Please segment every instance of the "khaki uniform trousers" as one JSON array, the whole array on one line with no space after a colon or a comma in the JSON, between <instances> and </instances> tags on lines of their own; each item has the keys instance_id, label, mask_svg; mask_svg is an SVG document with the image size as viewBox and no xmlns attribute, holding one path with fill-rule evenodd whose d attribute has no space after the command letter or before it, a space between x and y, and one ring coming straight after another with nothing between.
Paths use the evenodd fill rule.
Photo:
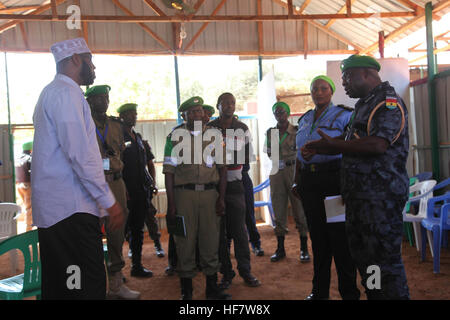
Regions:
<instances>
[{"instance_id":1,"label":"khaki uniform trousers","mask_svg":"<svg viewBox=\"0 0 450 320\"><path fill-rule=\"evenodd\" d=\"M124 233L125 223L118 229L112 232L109 228L109 217L105 217L105 228L107 241L108 251L108 265L107 263L108 273L111 275L117 272L120 272L125 265L125 262L123 258L123 254L122 250L124 241ZM126 195L126 187L124 182L122 178L109 182L108 181L109 186L117 201L121 206L123 210L124 214L124 221L126 221L128 216L127 202Z\"/></svg>"},{"instance_id":2,"label":"khaki uniform trousers","mask_svg":"<svg viewBox=\"0 0 450 320\"><path fill-rule=\"evenodd\" d=\"M220 217L216 215L216 201L218 197L218 192L214 189L199 191L175 188L175 198L176 214L180 216L184 216L186 231L186 237L178 236L174 235L178 259L176 268L180 278L194 278L197 272L196 259L196 245L198 240L199 253L200 255L200 265L204 274L208 276L218 273L219 267L218 249L219 247Z\"/></svg>"},{"instance_id":3,"label":"khaki uniform trousers","mask_svg":"<svg viewBox=\"0 0 450 320\"><path fill-rule=\"evenodd\" d=\"M291 190L294 180L295 164L278 171L275 175L269 175L270 183L271 197L275 218L275 226L274 230L276 236L284 236L288 231L287 225L288 207L288 200L291 204L292 214L294 218L297 229L302 237L307 235L308 229L303 207L300 200L294 196Z\"/></svg>"},{"instance_id":4,"label":"khaki uniform trousers","mask_svg":"<svg viewBox=\"0 0 450 320\"><path fill-rule=\"evenodd\" d=\"M28 231L32 230L32 216L31 195L31 183L27 182L25 183L19 183L17 189L23 203L23 207L22 208L24 211L25 215L26 231Z\"/></svg>"}]
</instances>

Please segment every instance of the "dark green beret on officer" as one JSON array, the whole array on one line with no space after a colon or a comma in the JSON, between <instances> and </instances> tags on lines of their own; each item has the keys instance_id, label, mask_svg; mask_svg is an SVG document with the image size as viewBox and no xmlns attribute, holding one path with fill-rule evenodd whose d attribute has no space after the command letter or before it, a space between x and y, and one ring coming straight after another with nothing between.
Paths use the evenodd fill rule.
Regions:
<instances>
[{"instance_id":1,"label":"dark green beret on officer","mask_svg":"<svg viewBox=\"0 0 450 320\"><path fill-rule=\"evenodd\" d=\"M344 72L348 69L351 68L370 68L375 69L380 72L381 66L377 60L372 57L368 56L363 56L354 54L341 62L341 71Z\"/></svg>"},{"instance_id":2,"label":"dark green beret on officer","mask_svg":"<svg viewBox=\"0 0 450 320\"><path fill-rule=\"evenodd\" d=\"M93 86L87 89L85 93L85 97L87 98L91 96L102 94L109 94L109 92L111 89L112 88L108 85L96 85L98 86Z\"/></svg>"},{"instance_id":3,"label":"dark green beret on officer","mask_svg":"<svg viewBox=\"0 0 450 320\"><path fill-rule=\"evenodd\" d=\"M25 151L31 151L33 148L33 141L31 141L24 143L22 146L22 150Z\"/></svg>"},{"instance_id":4,"label":"dark green beret on officer","mask_svg":"<svg viewBox=\"0 0 450 320\"><path fill-rule=\"evenodd\" d=\"M288 104L284 102L280 101L274 104L272 108L272 112L275 112L278 107L280 107L284 109L288 115L289 117L290 113L290 108Z\"/></svg>"},{"instance_id":5,"label":"dark green beret on officer","mask_svg":"<svg viewBox=\"0 0 450 320\"><path fill-rule=\"evenodd\" d=\"M183 112L187 111L190 108L196 106L202 106L203 108L203 104L204 102L202 98L198 96L195 96L185 101L179 106L178 110L179 112Z\"/></svg>"},{"instance_id":6,"label":"dark green beret on officer","mask_svg":"<svg viewBox=\"0 0 450 320\"><path fill-rule=\"evenodd\" d=\"M207 110L211 112L211 115L214 115L215 111L215 108L209 105L204 104L203 107L204 110Z\"/></svg>"},{"instance_id":7,"label":"dark green beret on officer","mask_svg":"<svg viewBox=\"0 0 450 320\"><path fill-rule=\"evenodd\" d=\"M134 110L135 112L138 106L138 105L134 103L127 103L122 105L116 110L119 114L129 110Z\"/></svg>"}]
</instances>

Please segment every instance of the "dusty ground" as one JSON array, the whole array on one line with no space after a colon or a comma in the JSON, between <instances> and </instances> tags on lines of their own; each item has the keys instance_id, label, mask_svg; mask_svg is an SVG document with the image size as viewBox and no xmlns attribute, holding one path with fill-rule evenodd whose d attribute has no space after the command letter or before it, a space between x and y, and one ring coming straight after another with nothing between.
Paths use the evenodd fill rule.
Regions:
<instances>
[{"instance_id":1,"label":"dusty ground","mask_svg":"<svg viewBox=\"0 0 450 320\"><path fill-rule=\"evenodd\" d=\"M276 248L276 240L271 227L266 225L258 226L262 239L262 246L266 255L262 257L251 256L252 272L263 284L258 288L248 288L237 275L228 293L232 294L233 300L302 300L311 292L312 263L300 263L298 258L299 254L299 246L298 235L292 222L290 221L290 232L286 238L287 258L276 263L269 261ZM450 300L450 250L444 248L441 252L441 274L433 274L433 264L428 246L428 254L426 262L420 262L419 253L404 240L403 245L403 256L411 297L416 300ZM141 279L130 277L130 260L126 258L126 265L124 272L129 287L140 291L144 300L178 300L180 295L179 280L177 276L168 276L163 272L167 265L167 256L159 259L155 254L153 244L146 233L143 254L143 265L152 270L154 274L153 278ZM194 280L194 299L205 299L205 278L200 272ZM0 257L0 278L10 276L9 255L7 254ZM341 299L337 290L337 279L333 263L330 298L334 300ZM163 232L162 239L163 247L167 252L168 238L167 233ZM124 256L127 257L128 244L124 244ZM233 256L233 266L237 265ZM359 285L361 293L363 288ZM362 294L362 299L366 296Z\"/></svg>"}]
</instances>

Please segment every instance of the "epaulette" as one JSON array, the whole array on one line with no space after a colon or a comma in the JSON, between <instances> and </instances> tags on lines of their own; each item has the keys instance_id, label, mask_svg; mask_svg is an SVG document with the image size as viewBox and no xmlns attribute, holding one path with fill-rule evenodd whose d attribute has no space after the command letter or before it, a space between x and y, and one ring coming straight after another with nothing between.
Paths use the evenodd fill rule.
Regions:
<instances>
[{"instance_id":1,"label":"epaulette","mask_svg":"<svg viewBox=\"0 0 450 320\"><path fill-rule=\"evenodd\" d=\"M353 108L346 106L342 104L338 104L340 105L335 105L338 107L348 111L353 112L354 110Z\"/></svg>"},{"instance_id":2,"label":"epaulette","mask_svg":"<svg viewBox=\"0 0 450 320\"><path fill-rule=\"evenodd\" d=\"M315 109L311 109L309 110L305 113L298 119L297 124L301 121L301 119L309 113L313 111Z\"/></svg>"},{"instance_id":3,"label":"epaulette","mask_svg":"<svg viewBox=\"0 0 450 320\"><path fill-rule=\"evenodd\" d=\"M123 120L121 118L112 116L108 116L109 119L120 123L123 124Z\"/></svg>"}]
</instances>

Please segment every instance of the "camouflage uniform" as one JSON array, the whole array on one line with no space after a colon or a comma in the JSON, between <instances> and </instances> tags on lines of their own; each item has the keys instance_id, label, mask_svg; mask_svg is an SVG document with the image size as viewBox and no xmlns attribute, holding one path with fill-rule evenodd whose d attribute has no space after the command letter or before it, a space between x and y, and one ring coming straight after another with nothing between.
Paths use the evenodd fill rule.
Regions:
<instances>
[{"instance_id":1,"label":"camouflage uniform","mask_svg":"<svg viewBox=\"0 0 450 320\"><path fill-rule=\"evenodd\" d=\"M368 96L359 100L355 106L355 110L345 135L346 140L361 138L370 135L386 139L390 144L384 154L369 157L356 154L347 154L343 156L342 167L342 193L346 206L346 227L351 253L358 267L368 299L409 299L409 294L404 267L401 256L402 226L402 210L407 200L409 181L406 169L406 163L409 145L408 130L408 118L405 104L388 82L383 82L371 91ZM381 289L369 289L367 285L368 279L372 273L368 273L367 268L372 265L379 266L381 273ZM381 104L369 122L372 111Z\"/></svg>"}]
</instances>

